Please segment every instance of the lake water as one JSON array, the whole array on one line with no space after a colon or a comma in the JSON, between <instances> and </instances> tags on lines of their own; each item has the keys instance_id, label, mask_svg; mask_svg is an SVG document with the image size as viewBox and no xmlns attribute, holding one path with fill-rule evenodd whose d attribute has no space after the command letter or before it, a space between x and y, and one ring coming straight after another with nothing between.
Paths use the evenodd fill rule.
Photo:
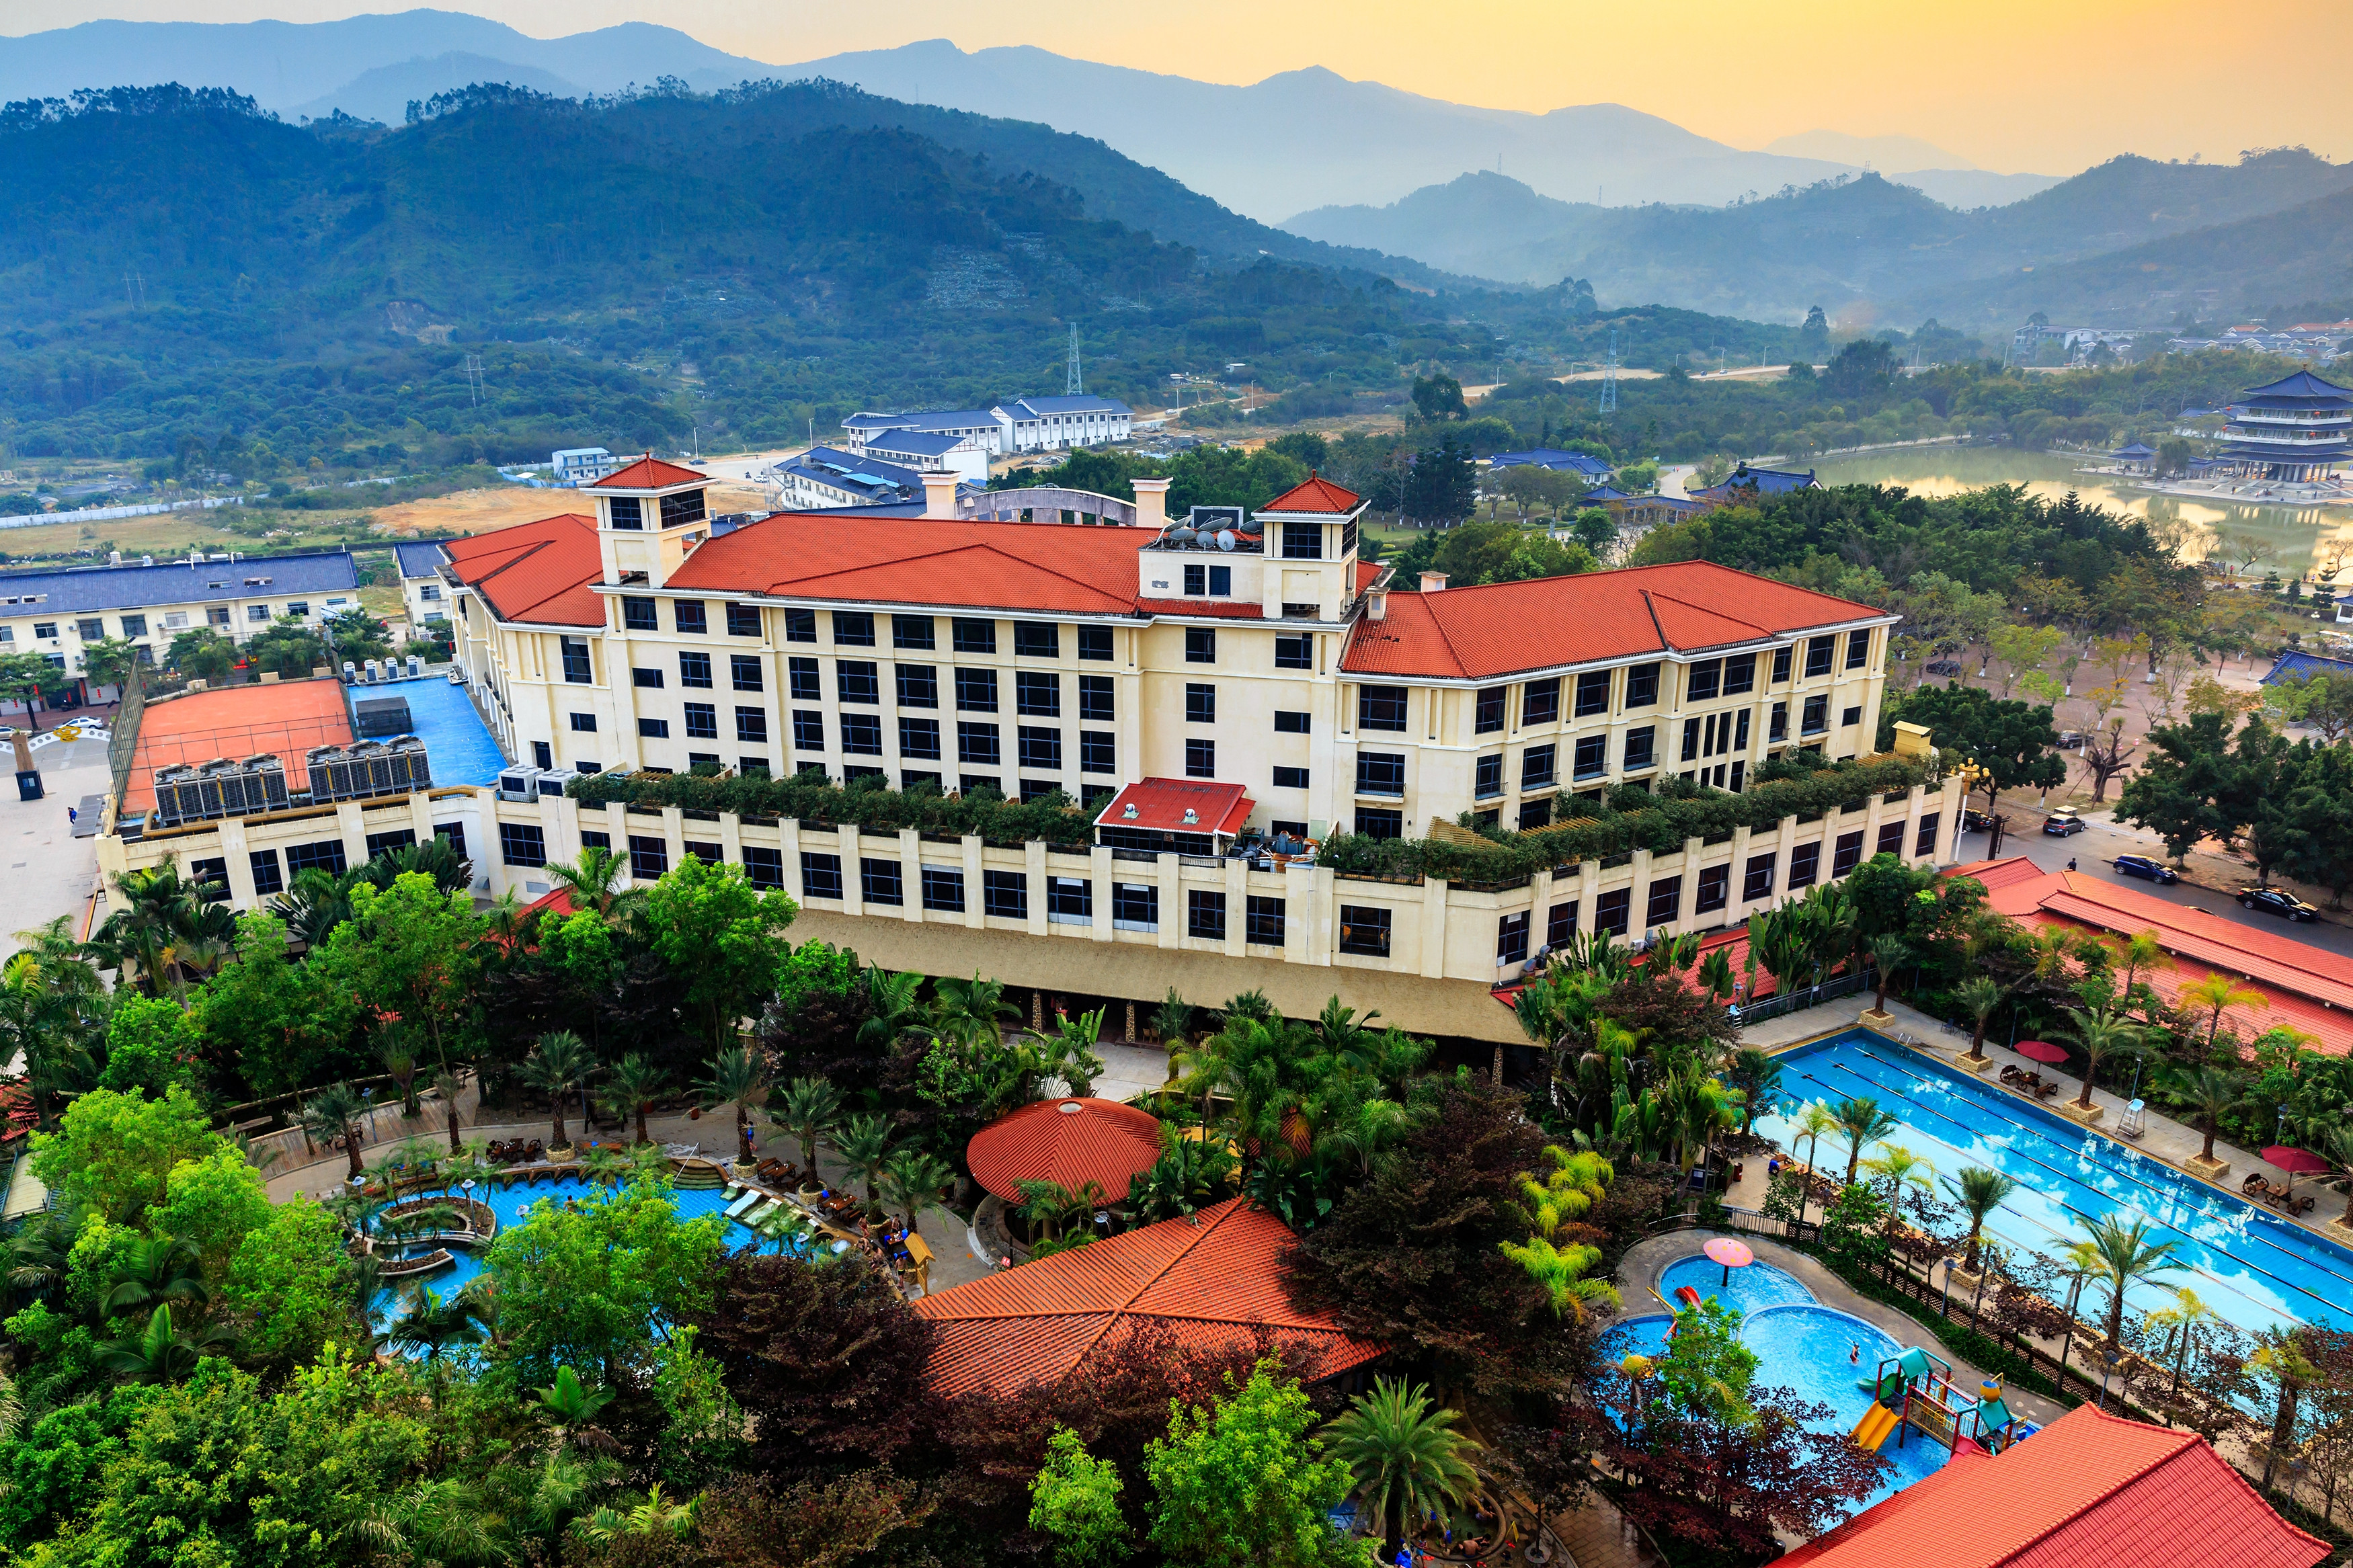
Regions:
<instances>
[{"instance_id":1,"label":"lake water","mask_svg":"<svg viewBox=\"0 0 2353 1568\"><path fill-rule=\"evenodd\" d=\"M2161 531L2179 531L2184 559L2202 559L2204 543L2218 532L2259 537L2273 549L2281 570L2297 568L2311 563L2325 541L2353 541L2353 508L2297 509L2224 504L2135 488L2112 477L2077 472L2087 458L1998 447L1909 448L1822 458L1814 465L1823 484L1874 483L1901 486L1923 496L1942 497L1996 484L2019 484L2036 496L2056 502L2073 489L2084 502L2147 519Z\"/></svg>"}]
</instances>

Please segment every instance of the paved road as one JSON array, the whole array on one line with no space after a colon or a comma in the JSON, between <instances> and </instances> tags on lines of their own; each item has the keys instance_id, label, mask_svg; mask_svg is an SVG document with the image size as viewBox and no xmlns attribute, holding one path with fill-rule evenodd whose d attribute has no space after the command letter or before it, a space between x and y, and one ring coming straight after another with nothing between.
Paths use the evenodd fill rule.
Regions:
<instances>
[{"instance_id":1,"label":"paved road","mask_svg":"<svg viewBox=\"0 0 2353 1568\"><path fill-rule=\"evenodd\" d=\"M2004 858L2023 855L2045 869L2062 869L2073 858L2079 871L2170 902L2205 910L2232 921L2283 934L2333 952L2353 955L2353 928L2326 918L2316 923L2292 925L2282 918L2242 910L2227 894L2185 882L2163 887L2142 879L2116 876L2110 863L2116 856L2130 853L2167 860L2163 841L2151 832L2114 825L2108 818L2087 816L2085 832L2064 838L2042 835L2042 814L2030 806L2004 805L2011 828L2002 846ZM1989 837L1982 832L1963 834L1958 853L1963 859L1982 858Z\"/></svg>"}]
</instances>

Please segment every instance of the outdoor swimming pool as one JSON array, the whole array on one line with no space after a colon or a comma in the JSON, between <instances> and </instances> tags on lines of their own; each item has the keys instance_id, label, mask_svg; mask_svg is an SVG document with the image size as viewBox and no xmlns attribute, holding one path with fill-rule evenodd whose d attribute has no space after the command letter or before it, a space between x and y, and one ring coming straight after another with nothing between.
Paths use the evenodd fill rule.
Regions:
<instances>
[{"instance_id":1,"label":"outdoor swimming pool","mask_svg":"<svg viewBox=\"0 0 2353 1568\"><path fill-rule=\"evenodd\" d=\"M1745 1315L1739 1338L1759 1359L1754 1387L1787 1387L1806 1403L1830 1407L1831 1415L1810 1424L1812 1430L1851 1434L1873 1399L1859 1384L1873 1375L1880 1361L1905 1349L1874 1324L1820 1304L1809 1288L1788 1273L1761 1261L1733 1270L1729 1286L1722 1285L1723 1267L1696 1254L1672 1263L1660 1272L1655 1289L1671 1303L1677 1289L1686 1285ZM1877 1489L1854 1506L1858 1512L1936 1471L1950 1456L1946 1447L1912 1429L1888 1437L1879 1452L1894 1466ZM1672 1316L1667 1312L1632 1316L1611 1328L1604 1337L1604 1355L1613 1362L1630 1352L1656 1358L1665 1352Z\"/></svg>"},{"instance_id":2,"label":"outdoor swimming pool","mask_svg":"<svg viewBox=\"0 0 2353 1568\"><path fill-rule=\"evenodd\" d=\"M1986 1226L1988 1236L2006 1246L2053 1258L2082 1234L2074 1216L2143 1215L2154 1222L2153 1240L2172 1241L2179 1270L2161 1279L2191 1289L2223 1319L2246 1331L2301 1322L2339 1328L2353 1327L2353 1253L2227 1192L1867 1031L1858 1030L1780 1056L1782 1095L1798 1102L1872 1097L1905 1124L1892 1138L1947 1176L1975 1163L2015 1177L2021 1185ZM1804 1159L1811 1152L1793 1137L1785 1108L1758 1119L1757 1130ZM1843 1171L1848 1150L1838 1135L1826 1135L1816 1165ZM2163 1305L2166 1293L2143 1285L2126 1297L2138 1311ZM2103 1297L2079 1309L2087 1316L2104 1307Z\"/></svg>"},{"instance_id":3,"label":"outdoor swimming pool","mask_svg":"<svg viewBox=\"0 0 2353 1568\"><path fill-rule=\"evenodd\" d=\"M396 697L407 701L412 731L424 741L436 785L491 785L507 761L463 689L437 675L348 687L347 695L352 702L384 697Z\"/></svg>"}]
</instances>

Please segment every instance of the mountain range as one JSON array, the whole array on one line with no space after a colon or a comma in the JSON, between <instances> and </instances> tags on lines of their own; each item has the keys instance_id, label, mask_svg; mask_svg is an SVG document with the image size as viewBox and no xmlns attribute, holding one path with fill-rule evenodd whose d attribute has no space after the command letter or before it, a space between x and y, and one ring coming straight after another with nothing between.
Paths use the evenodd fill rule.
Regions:
<instances>
[{"instance_id":1,"label":"mountain range","mask_svg":"<svg viewBox=\"0 0 2353 1568\"><path fill-rule=\"evenodd\" d=\"M1539 114L1455 104L1310 67L1240 87L1080 60L1029 47L963 50L943 39L780 65L724 53L670 28L638 23L543 40L482 18L445 11L417 10L314 24L98 22L0 41L0 100L56 96L73 88L165 83L228 87L291 119L343 113L398 124L410 102L477 81L500 81L572 98L670 77L702 90L764 78L828 78L894 100L1035 121L1094 139L1241 214L1272 225L1293 213L1331 205L1381 204L1471 170L1501 168L1549 197L1618 205L1652 202L1715 204L1874 166L1915 169L1903 176L1936 199L1964 207L2015 200L2052 182L2052 175L1987 174L1912 138L1853 138L1819 132L1763 152L1738 150L1622 105L1588 103Z\"/></svg>"}]
</instances>

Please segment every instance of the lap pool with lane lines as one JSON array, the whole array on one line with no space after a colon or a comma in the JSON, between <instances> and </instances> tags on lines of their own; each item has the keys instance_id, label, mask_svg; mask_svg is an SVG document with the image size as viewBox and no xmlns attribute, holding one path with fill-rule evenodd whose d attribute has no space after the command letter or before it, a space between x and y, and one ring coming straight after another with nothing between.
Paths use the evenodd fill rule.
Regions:
<instances>
[{"instance_id":1,"label":"lap pool with lane lines","mask_svg":"<svg viewBox=\"0 0 2353 1568\"><path fill-rule=\"evenodd\" d=\"M2144 1216L2153 1222L2152 1240L2173 1242L2176 1269L2159 1281L2190 1288L2225 1321L2247 1331L2302 1323L2353 1329L2353 1252L2155 1159L1863 1029L1779 1055L1782 1093L1802 1101L1872 1097L1904 1123L1890 1138L1949 1176L1970 1165L1985 1165L2015 1178L2020 1186L1986 1224L1987 1234L2006 1246L2055 1258L2083 1235L2075 1217ZM1757 1131L1802 1155L1785 1111L1759 1117ZM2168 1292L2144 1284L2126 1294L2127 1305L2141 1312L2167 1304ZM1842 1171L1847 1148L1839 1135L1826 1134L1817 1165ZM2098 1312L2105 1299L2095 1285L2079 1312Z\"/></svg>"}]
</instances>

